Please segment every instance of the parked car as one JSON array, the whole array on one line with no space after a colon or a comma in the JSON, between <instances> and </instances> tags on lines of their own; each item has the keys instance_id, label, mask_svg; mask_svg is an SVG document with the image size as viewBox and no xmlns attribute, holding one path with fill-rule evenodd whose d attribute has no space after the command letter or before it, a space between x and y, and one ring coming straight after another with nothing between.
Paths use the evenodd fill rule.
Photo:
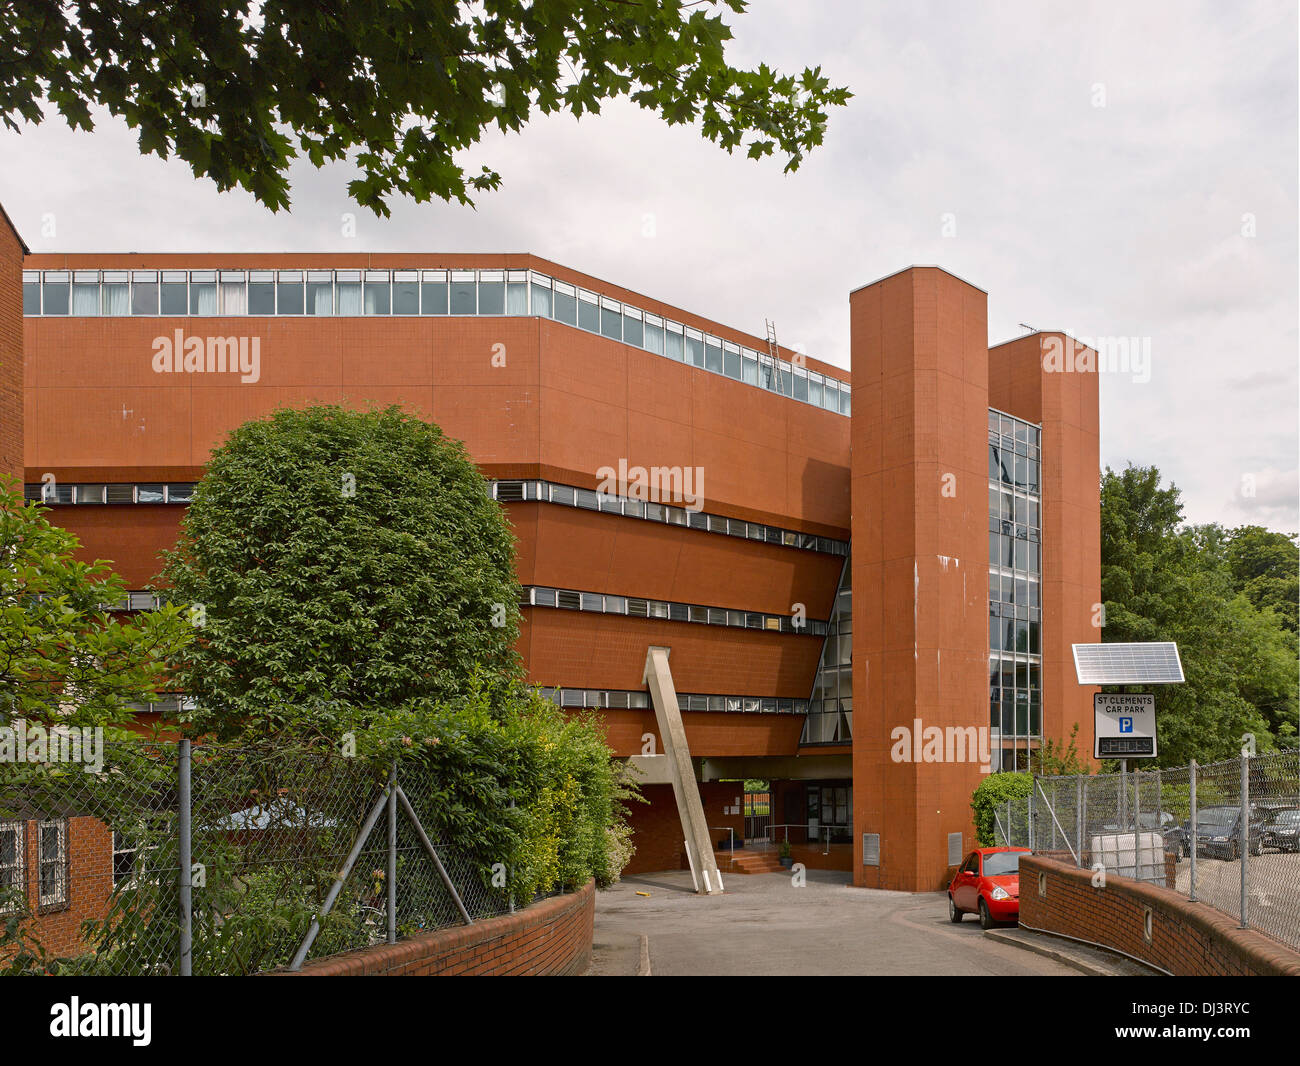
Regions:
<instances>
[{"instance_id":1,"label":"parked car","mask_svg":"<svg viewBox=\"0 0 1300 1066\"><path fill-rule=\"evenodd\" d=\"M1199 854L1235 861L1241 853L1242 841L1241 813L1239 806L1208 806L1197 811L1196 841ZM1246 844L1250 854L1260 855L1263 843L1263 821L1257 811L1251 811L1246 834ZM1191 839L1190 819L1184 826L1187 838Z\"/></svg>"},{"instance_id":2,"label":"parked car","mask_svg":"<svg viewBox=\"0 0 1300 1066\"><path fill-rule=\"evenodd\" d=\"M1157 831L1161 833L1165 851L1175 853L1180 859L1190 854L1189 834L1172 813L1162 810L1158 811L1141 811L1138 816L1138 831L1143 832ZM1131 815L1126 825L1121 826L1117 819L1109 821L1095 828L1092 832L1104 835L1135 832Z\"/></svg>"},{"instance_id":3,"label":"parked car","mask_svg":"<svg viewBox=\"0 0 1300 1066\"><path fill-rule=\"evenodd\" d=\"M1021 857L1032 853L1029 848L1001 846L977 849L969 854L953 878L948 889L949 918L952 923L960 923L966 913L977 913L982 929L989 929L1001 922L1017 922L1019 913L1019 862Z\"/></svg>"},{"instance_id":4,"label":"parked car","mask_svg":"<svg viewBox=\"0 0 1300 1066\"><path fill-rule=\"evenodd\" d=\"M1281 851L1300 852L1300 807L1274 808L1263 826L1262 846L1276 848Z\"/></svg>"}]
</instances>

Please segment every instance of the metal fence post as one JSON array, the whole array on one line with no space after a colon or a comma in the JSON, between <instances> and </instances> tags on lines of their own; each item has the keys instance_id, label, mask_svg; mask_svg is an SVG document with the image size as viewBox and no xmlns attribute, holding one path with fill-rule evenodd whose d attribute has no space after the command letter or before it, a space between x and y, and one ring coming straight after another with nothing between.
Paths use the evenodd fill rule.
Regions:
<instances>
[{"instance_id":1,"label":"metal fence post","mask_svg":"<svg viewBox=\"0 0 1300 1066\"><path fill-rule=\"evenodd\" d=\"M1199 848L1198 843L1197 820L1197 765L1196 760L1192 759L1189 764L1189 801L1190 805L1189 824L1189 847L1190 857L1189 880L1189 901L1196 901L1197 881L1197 859Z\"/></svg>"},{"instance_id":2,"label":"metal fence post","mask_svg":"<svg viewBox=\"0 0 1300 1066\"><path fill-rule=\"evenodd\" d=\"M1082 843L1084 834L1084 784L1082 776L1077 776L1076 781L1076 845L1077 867L1084 868Z\"/></svg>"},{"instance_id":3,"label":"metal fence post","mask_svg":"<svg viewBox=\"0 0 1300 1066\"><path fill-rule=\"evenodd\" d=\"M192 976L192 814L191 791L191 739L182 737L178 745L178 850L179 872L179 976Z\"/></svg>"},{"instance_id":4,"label":"metal fence post","mask_svg":"<svg viewBox=\"0 0 1300 1066\"><path fill-rule=\"evenodd\" d=\"M1027 808L1027 822L1028 846L1032 852L1034 848L1034 793L1032 789L1028 797Z\"/></svg>"},{"instance_id":5,"label":"metal fence post","mask_svg":"<svg viewBox=\"0 0 1300 1066\"><path fill-rule=\"evenodd\" d=\"M1239 850L1240 870L1240 928L1248 929L1248 880L1250 841L1249 806L1249 783L1248 752L1243 748L1240 757L1240 838Z\"/></svg>"},{"instance_id":6,"label":"metal fence post","mask_svg":"<svg viewBox=\"0 0 1300 1066\"><path fill-rule=\"evenodd\" d=\"M396 889L397 869L397 791L396 787L397 765L395 759L390 769L388 805L387 906L387 942L395 945L397 938L397 893Z\"/></svg>"}]
</instances>

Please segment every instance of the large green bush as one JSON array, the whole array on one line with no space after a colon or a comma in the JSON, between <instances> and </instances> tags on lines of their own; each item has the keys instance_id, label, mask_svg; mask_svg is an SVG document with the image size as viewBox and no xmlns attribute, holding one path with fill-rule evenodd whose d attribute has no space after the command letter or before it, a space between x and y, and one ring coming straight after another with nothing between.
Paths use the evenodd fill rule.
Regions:
<instances>
[{"instance_id":1,"label":"large green bush","mask_svg":"<svg viewBox=\"0 0 1300 1066\"><path fill-rule=\"evenodd\" d=\"M993 846L997 844L995 836L995 812L1006 804L1008 800L1019 801L1027 797L1033 789L1034 779L1029 773L1001 772L989 774L973 792L971 803L979 846Z\"/></svg>"},{"instance_id":2,"label":"large green bush","mask_svg":"<svg viewBox=\"0 0 1300 1066\"><path fill-rule=\"evenodd\" d=\"M182 537L163 574L177 601L193 606L197 638L178 671L181 687L199 704L194 723L204 732L225 737L244 733L254 721L262 734L275 731L335 735L356 723L336 708L372 708L377 714L413 700L454 698L476 669L515 676L518 617L513 536L503 510L488 494L487 485L459 442L397 408L366 412L325 406L283 411L239 427L213 454L182 525Z\"/></svg>"}]
</instances>

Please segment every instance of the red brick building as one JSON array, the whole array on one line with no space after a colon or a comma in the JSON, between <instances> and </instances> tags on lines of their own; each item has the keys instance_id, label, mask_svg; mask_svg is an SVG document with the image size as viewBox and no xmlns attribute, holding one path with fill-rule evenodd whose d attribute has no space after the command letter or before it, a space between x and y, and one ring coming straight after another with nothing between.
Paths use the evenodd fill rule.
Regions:
<instances>
[{"instance_id":1,"label":"red brick building","mask_svg":"<svg viewBox=\"0 0 1300 1066\"><path fill-rule=\"evenodd\" d=\"M933 889L974 840L968 798L984 773L1080 726L1080 751L1091 750L1090 692L1073 683L1069 644L1098 639L1091 612L1099 597L1098 412L1096 372L1046 373L1041 351L1061 335L1035 334L989 349L984 292L934 267L914 267L851 294L851 374L719 323L530 255L40 254L24 260L25 482L94 557L109 558L131 589L151 584L210 451L234 426L288 404L400 404L464 441L514 523L525 603L519 649L532 679L564 706L599 706L618 756L642 755L658 730L643 679L647 647L666 644L708 820L719 841L742 827L743 778L772 780L772 823L793 828L804 860L851 868L859 885ZM682 833L669 785L646 785L651 805L634 809L638 870L681 866ZM191 369L159 369L158 351L198 341ZM670 489L666 497L638 490L656 478ZM611 491L610 470L627 473Z\"/></svg>"}]
</instances>

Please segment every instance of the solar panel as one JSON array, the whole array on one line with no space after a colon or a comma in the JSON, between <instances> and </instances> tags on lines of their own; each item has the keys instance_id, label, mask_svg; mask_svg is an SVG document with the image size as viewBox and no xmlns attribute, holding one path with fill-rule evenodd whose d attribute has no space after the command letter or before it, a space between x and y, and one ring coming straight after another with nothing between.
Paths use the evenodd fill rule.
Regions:
<instances>
[{"instance_id":1,"label":"solar panel","mask_svg":"<svg viewBox=\"0 0 1300 1066\"><path fill-rule=\"evenodd\" d=\"M1185 680L1177 647L1174 642L1074 644L1073 651L1078 682L1082 685L1160 684L1180 683Z\"/></svg>"}]
</instances>

